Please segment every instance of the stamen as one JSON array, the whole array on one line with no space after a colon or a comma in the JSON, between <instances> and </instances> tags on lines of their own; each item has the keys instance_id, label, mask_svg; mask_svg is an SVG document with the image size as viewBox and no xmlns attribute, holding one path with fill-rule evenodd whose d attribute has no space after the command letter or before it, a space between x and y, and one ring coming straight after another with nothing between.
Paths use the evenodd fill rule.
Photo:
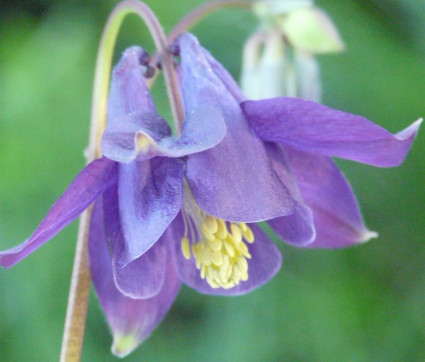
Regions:
<instances>
[{"instance_id":1,"label":"stamen","mask_svg":"<svg viewBox=\"0 0 425 362\"><path fill-rule=\"evenodd\" d=\"M183 255L188 261L191 257L191 253L190 250L189 239L187 237L183 237L181 245Z\"/></svg>"},{"instance_id":2,"label":"stamen","mask_svg":"<svg viewBox=\"0 0 425 362\"><path fill-rule=\"evenodd\" d=\"M217 220L218 224L218 229L216 233L217 237L220 239L224 239L227 235L227 227L225 221L221 219L219 219Z\"/></svg>"},{"instance_id":3,"label":"stamen","mask_svg":"<svg viewBox=\"0 0 425 362\"><path fill-rule=\"evenodd\" d=\"M217 220L213 217L211 216L207 216L205 219L204 224L209 231L214 234L215 233L217 232L218 226Z\"/></svg>"},{"instance_id":4,"label":"stamen","mask_svg":"<svg viewBox=\"0 0 425 362\"><path fill-rule=\"evenodd\" d=\"M244 223L239 223L239 225L242 230L242 234L245 239L248 243L253 243L254 241L254 235L251 229Z\"/></svg>"},{"instance_id":5,"label":"stamen","mask_svg":"<svg viewBox=\"0 0 425 362\"><path fill-rule=\"evenodd\" d=\"M183 195L183 210L184 236L181 241L181 248L183 256L189 260L193 256L195 260L196 267L200 272L201 278L206 280L209 285L213 288L222 288L226 289L233 288L241 282L248 280L248 261L251 257L247 244L254 243L254 235L250 227L244 223L228 222L207 214L201 210L194 199L189 186L185 182L185 191Z\"/></svg>"},{"instance_id":6,"label":"stamen","mask_svg":"<svg viewBox=\"0 0 425 362\"><path fill-rule=\"evenodd\" d=\"M237 225L233 223L230 226L232 234L236 241L239 242L242 240L242 235L241 231Z\"/></svg>"},{"instance_id":7,"label":"stamen","mask_svg":"<svg viewBox=\"0 0 425 362\"><path fill-rule=\"evenodd\" d=\"M196 217L189 221L190 216L185 217L185 228L193 222L198 231L198 242L192 244L192 253L190 251L189 240L186 231L181 243L182 253L186 259L190 259L192 254L195 258L196 266L200 273L201 278L206 280L212 288L220 288L228 289L237 285L242 281L248 280L248 264L247 259L251 259L251 255L245 242L251 243L255 240L251 229L245 223L226 223L224 220L215 218L200 211L198 223L195 222Z\"/></svg>"}]
</instances>

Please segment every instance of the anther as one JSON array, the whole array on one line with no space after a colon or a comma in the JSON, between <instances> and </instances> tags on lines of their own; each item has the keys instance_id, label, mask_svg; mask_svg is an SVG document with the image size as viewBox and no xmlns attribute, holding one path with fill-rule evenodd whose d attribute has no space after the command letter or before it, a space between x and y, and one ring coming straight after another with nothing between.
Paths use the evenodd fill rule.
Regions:
<instances>
[{"instance_id":1,"label":"anther","mask_svg":"<svg viewBox=\"0 0 425 362\"><path fill-rule=\"evenodd\" d=\"M238 226L233 223L231 223L230 228L231 228L231 232L233 236L235 239L235 241L240 242L242 239L242 235L241 231Z\"/></svg>"},{"instance_id":2,"label":"anther","mask_svg":"<svg viewBox=\"0 0 425 362\"><path fill-rule=\"evenodd\" d=\"M248 279L248 264L247 259L251 258L248 248L244 241L244 234L251 236L252 232L248 226L244 224L229 223L229 227L224 220L214 218L209 215L203 215L201 227L197 226L199 234L199 241L192 245L192 253L195 258L196 266L200 272L201 278L206 280L212 288L222 288L229 289ZM192 256L188 250L189 241L187 237L182 238L182 250L185 257Z\"/></svg>"},{"instance_id":3,"label":"anther","mask_svg":"<svg viewBox=\"0 0 425 362\"><path fill-rule=\"evenodd\" d=\"M188 260L193 257L201 278L207 282L211 288L220 288L229 289L234 287L241 282L248 280L249 275L248 273L249 265L248 261L251 257L247 244L254 242L254 235L249 225L239 222L227 222L223 220L207 214L201 210L193 198L192 194L188 192L184 194L183 210L184 228L184 236L181 240L181 248L183 256Z\"/></svg>"},{"instance_id":4,"label":"anther","mask_svg":"<svg viewBox=\"0 0 425 362\"><path fill-rule=\"evenodd\" d=\"M187 237L183 237L181 244L181 245L182 252L184 256L188 261L191 257L191 254L190 249L189 240Z\"/></svg>"}]
</instances>

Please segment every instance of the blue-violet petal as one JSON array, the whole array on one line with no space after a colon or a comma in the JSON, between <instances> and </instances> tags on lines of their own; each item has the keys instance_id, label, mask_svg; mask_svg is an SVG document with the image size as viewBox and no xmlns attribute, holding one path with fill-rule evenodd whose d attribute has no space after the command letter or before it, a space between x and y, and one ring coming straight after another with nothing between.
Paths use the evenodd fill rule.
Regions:
<instances>
[{"instance_id":1,"label":"blue-violet petal","mask_svg":"<svg viewBox=\"0 0 425 362\"><path fill-rule=\"evenodd\" d=\"M116 163L105 158L100 158L87 165L77 176L63 194L54 204L30 238L21 244L8 250L0 252L0 265L6 268L9 268L27 256L52 238L66 226L79 216L96 198L102 192L117 181L117 176Z\"/></svg>"},{"instance_id":2,"label":"blue-violet petal","mask_svg":"<svg viewBox=\"0 0 425 362\"><path fill-rule=\"evenodd\" d=\"M252 127L260 138L267 141L275 142L290 146L296 149L316 154L340 157L381 167L389 167L401 165L414 139L422 120L418 120L402 131L394 135L386 130L363 117L333 109L323 105L301 99L285 97L266 99L266 100L242 102L241 106Z\"/></svg>"},{"instance_id":3,"label":"blue-violet petal","mask_svg":"<svg viewBox=\"0 0 425 362\"><path fill-rule=\"evenodd\" d=\"M112 331L114 339L112 347L112 352L119 357L123 357L129 354L151 334L154 329L161 321L169 310L179 291L180 283L176 273L172 258L168 256L164 271L165 277L162 287L157 295L151 298L143 299L134 299L123 295L116 287L113 276L111 261L107 248L106 237L104 231L104 221L102 201L101 199L96 202L92 215L89 242L89 256L91 273L95 289L109 325Z\"/></svg>"}]
</instances>

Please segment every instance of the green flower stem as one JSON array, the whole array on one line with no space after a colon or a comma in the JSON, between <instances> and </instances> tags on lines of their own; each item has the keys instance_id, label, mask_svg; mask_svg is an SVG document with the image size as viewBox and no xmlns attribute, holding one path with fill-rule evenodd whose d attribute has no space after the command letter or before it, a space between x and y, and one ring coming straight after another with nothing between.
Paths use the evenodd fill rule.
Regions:
<instances>
[{"instance_id":1,"label":"green flower stem","mask_svg":"<svg viewBox=\"0 0 425 362\"><path fill-rule=\"evenodd\" d=\"M112 59L117 36L121 25L126 15L133 13L141 17L147 26L153 38L158 54L161 63L175 125L176 133L180 133L184 116L176 78L171 57L168 51L167 39L157 18L148 6L141 2L128 0L118 4L111 13L105 26L98 51L95 74L89 142L86 158L88 163L101 156L100 145L101 137L106 125L107 111L107 105ZM79 361L81 358L91 279L88 258L88 235L91 213L91 207L80 217L80 222L69 297L60 360L64 362Z\"/></svg>"},{"instance_id":2,"label":"green flower stem","mask_svg":"<svg viewBox=\"0 0 425 362\"><path fill-rule=\"evenodd\" d=\"M188 30L205 17L211 13L212 13L223 8L229 7L250 8L252 7L253 1L245 0L214 0L206 3L198 7L194 10L188 14L176 25L168 35L167 39L170 43L176 39L179 34Z\"/></svg>"}]
</instances>

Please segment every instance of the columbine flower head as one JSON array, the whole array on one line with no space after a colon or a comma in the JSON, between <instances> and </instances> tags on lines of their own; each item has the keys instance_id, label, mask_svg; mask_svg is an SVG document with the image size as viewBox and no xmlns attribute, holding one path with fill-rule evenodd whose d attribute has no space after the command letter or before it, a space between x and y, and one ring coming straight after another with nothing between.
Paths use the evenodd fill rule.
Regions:
<instances>
[{"instance_id":1,"label":"columbine flower head","mask_svg":"<svg viewBox=\"0 0 425 362\"><path fill-rule=\"evenodd\" d=\"M399 165L407 153L419 126L418 121L395 136L364 118L335 110L315 103L293 98L278 98L247 102L228 72L188 33L179 37L175 44L180 60L177 67L184 104L185 118L180 138L173 137L165 120L157 112L139 66L146 53L138 46L126 50L113 73L108 110L108 124L102 140L103 157L86 166L54 205L31 237L21 245L0 253L0 266L9 267L18 262L51 238L94 202L89 241L90 267L95 288L114 336L113 352L121 356L128 354L149 335L170 308L182 282L204 294L236 295L248 292L270 280L280 267L281 257L278 250L256 223L265 220L284 241L298 246L341 247L363 242L375 235L365 227L355 198L346 180L327 156L336 156L383 167Z\"/></svg>"}]
</instances>

